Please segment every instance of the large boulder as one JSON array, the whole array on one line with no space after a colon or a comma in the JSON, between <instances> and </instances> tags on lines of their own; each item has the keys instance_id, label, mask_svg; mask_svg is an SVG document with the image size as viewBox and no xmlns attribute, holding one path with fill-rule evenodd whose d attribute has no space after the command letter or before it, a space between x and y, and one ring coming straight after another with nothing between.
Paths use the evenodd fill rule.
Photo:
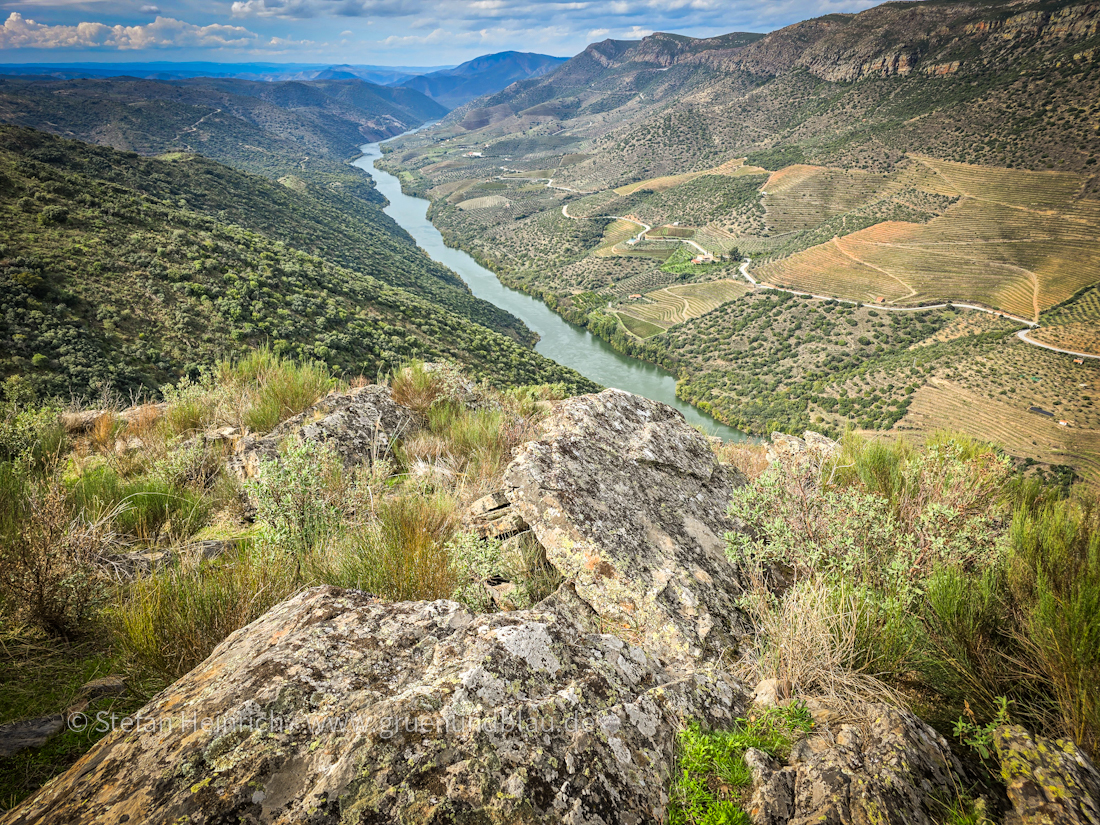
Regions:
<instances>
[{"instance_id":1,"label":"large boulder","mask_svg":"<svg viewBox=\"0 0 1100 825\"><path fill-rule=\"evenodd\" d=\"M204 663L153 699L128 728L113 731L71 769L0 820L5 825L131 822L152 825L185 822L317 823L643 823L664 820L677 726L688 717L724 727L743 711L738 692L723 679L699 673L686 678L666 671L653 657L613 635L584 632L565 611L550 609L474 616L452 601L382 603L362 593L323 587L303 592L227 638Z\"/></svg>"},{"instance_id":2,"label":"large boulder","mask_svg":"<svg viewBox=\"0 0 1100 825\"><path fill-rule=\"evenodd\" d=\"M765 754L754 750L746 756L754 775L754 791L747 807L755 825L860 825L867 822L888 825L933 825L942 821L943 803L937 796L950 795L957 789L970 786L944 738L909 712L886 706L874 706L871 720L864 726L844 725L831 733L828 728L796 744L787 766L774 766Z\"/></svg>"},{"instance_id":3,"label":"large boulder","mask_svg":"<svg viewBox=\"0 0 1100 825\"><path fill-rule=\"evenodd\" d=\"M1014 811L1008 820L1018 825L1098 825L1100 821L1100 773L1088 758L1074 743L1067 740L1052 740L1030 734L1019 725L1005 725L994 733L994 745Z\"/></svg>"},{"instance_id":4,"label":"large boulder","mask_svg":"<svg viewBox=\"0 0 1100 825\"><path fill-rule=\"evenodd\" d=\"M388 386L369 385L346 392L332 392L302 413L281 423L269 434L262 436L245 436L237 441L235 453L227 462L228 470L240 479L255 478L263 461L277 460L279 444L287 439L329 444L349 468L388 458L396 441L406 437L420 427L420 420L414 412L393 402Z\"/></svg>"},{"instance_id":5,"label":"large boulder","mask_svg":"<svg viewBox=\"0 0 1100 825\"><path fill-rule=\"evenodd\" d=\"M615 389L560 402L546 419L540 439L524 444L504 474L505 493L518 524L528 524L554 567L575 586L577 594L592 607L606 625L630 633L639 645L668 662L695 663L735 651L749 626L736 604L742 589L739 572L726 556L724 535L735 528L726 515L733 489L746 482L735 470L718 462L705 436L689 426L681 414L669 406Z\"/></svg>"}]
</instances>

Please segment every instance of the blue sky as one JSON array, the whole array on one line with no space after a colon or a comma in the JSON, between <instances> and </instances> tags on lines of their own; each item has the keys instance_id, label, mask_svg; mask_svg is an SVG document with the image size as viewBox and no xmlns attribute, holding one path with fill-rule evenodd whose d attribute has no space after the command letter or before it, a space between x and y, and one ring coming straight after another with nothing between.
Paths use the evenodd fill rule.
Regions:
<instances>
[{"instance_id":1,"label":"blue sky","mask_svg":"<svg viewBox=\"0 0 1100 825\"><path fill-rule=\"evenodd\" d=\"M733 31L769 31L807 18L834 12L855 12L876 4L868 0L559 0L143 0L17 0L1 3L0 62L143 61L253 61L427 66L458 63L482 54L513 50L571 56L591 42L607 38L636 39L653 31L670 31L702 37Z\"/></svg>"}]
</instances>

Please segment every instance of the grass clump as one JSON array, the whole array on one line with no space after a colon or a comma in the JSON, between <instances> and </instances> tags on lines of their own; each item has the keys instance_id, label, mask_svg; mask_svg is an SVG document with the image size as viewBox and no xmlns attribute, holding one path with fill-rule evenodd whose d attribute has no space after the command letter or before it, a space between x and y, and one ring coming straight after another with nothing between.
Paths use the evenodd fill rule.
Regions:
<instances>
[{"instance_id":1,"label":"grass clump","mask_svg":"<svg viewBox=\"0 0 1100 825\"><path fill-rule=\"evenodd\" d=\"M231 557L203 567L177 565L131 584L122 595L120 602L110 613L109 620L124 657L140 671L169 681L180 677L202 662L218 644L234 631L252 622L272 607L290 596L301 586L292 568L266 563L245 547Z\"/></svg>"},{"instance_id":2,"label":"grass clump","mask_svg":"<svg viewBox=\"0 0 1100 825\"><path fill-rule=\"evenodd\" d=\"M752 719L738 719L733 728L726 731L707 731L697 724L690 725L680 733L678 741L678 771L670 792L669 825L749 825L752 821L744 807L752 782L752 774L744 756L749 749L759 749L774 758L786 759L793 743L813 727L811 716L803 704L793 703L788 706L769 708Z\"/></svg>"},{"instance_id":3,"label":"grass clump","mask_svg":"<svg viewBox=\"0 0 1100 825\"><path fill-rule=\"evenodd\" d=\"M450 547L458 526L455 501L444 492L427 492L413 489L402 491L380 503L373 519L352 529L324 554L313 559L311 570L314 577L327 583L364 590L389 601L451 598L459 585L461 568Z\"/></svg>"},{"instance_id":4,"label":"grass clump","mask_svg":"<svg viewBox=\"0 0 1100 825\"><path fill-rule=\"evenodd\" d=\"M330 369L323 362L299 362L279 355L266 347L260 347L235 360L223 360L196 379L184 378L178 383L163 390L168 405L164 418L168 435L188 435L214 427L229 426L267 433L282 421L304 411L338 385Z\"/></svg>"},{"instance_id":5,"label":"grass clump","mask_svg":"<svg viewBox=\"0 0 1100 825\"><path fill-rule=\"evenodd\" d=\"M399 453L403 467L415 474L448 479L451 486L461 489L464 498L472 498L489 490L496 484L518 445L533 437L538 401L555 396L551 388L526 388L505 392L473 385L448 365L413 362L395 374L390 383L394 400L422 414L425 426L402 442Z\"/></svg>"}]
</instances>

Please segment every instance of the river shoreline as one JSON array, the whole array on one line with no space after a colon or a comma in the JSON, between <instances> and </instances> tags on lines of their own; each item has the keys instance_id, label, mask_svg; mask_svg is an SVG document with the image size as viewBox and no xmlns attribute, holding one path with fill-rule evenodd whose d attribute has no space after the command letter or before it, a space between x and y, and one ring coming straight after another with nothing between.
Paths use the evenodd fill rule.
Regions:
<instances>
[{"instance_id":1,"label":"river shoreline","mask_svg":"<svg viewBox=\"0 0 1100 825\"><path fill-rule=\"evenodd\" d=\"M373 164L383 156L379 142L361 146L362 154L353 164L373 177L377 189L389 202L385 212L408 232L429 256L458 273L475 295L518 317L539 336L536 351L602 385L619 388L672 406L680 411L690 423L727 441L737 442L752 441L756 438L727 425L679 398L676 393L676 377L657 364L628 356L591 331L568 321L539 299L507 285L466 251L449 245L442 234L427 218L430 201L404 192L401 181L390 172Z\"/></svg>"}]
</instances>

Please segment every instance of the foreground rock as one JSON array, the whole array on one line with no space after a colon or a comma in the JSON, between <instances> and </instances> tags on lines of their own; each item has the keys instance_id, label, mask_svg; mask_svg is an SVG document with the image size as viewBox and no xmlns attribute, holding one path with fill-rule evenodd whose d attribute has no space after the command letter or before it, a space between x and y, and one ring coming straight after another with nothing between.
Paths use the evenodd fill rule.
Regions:
<instances>
[{"instance_id":1,"label":"foreground rock","mask_svg":"<svg viewBox=\"0 0 1100 825\"><path fill-rule=\"evenodd\" d=\"M746 757L754 774L754 791L747 809L756 825L854 825L858 823L880 823L892 825L932 825L943 821L943 802L936 796L970 786L944 738L908 712L878 705L872 721L861 729L847 724L832 733L817 734L795 745L789 765L777 768L761 751L753 751Z\"/></svg>"},{"instance_id":2,"label":"foreground rock","mask_svg":"<svg viewBox=\"0 0 1100 825\"><path fill-rule=\"evenodd\" d=\"M725 516L733 489L745 482L733 469L719 463L705 437L689 426L681 414L671 407L615 389L571 399L558 404L544 423L542 438L524 445L505 473L505 495L511 505L508 517L517 530L528 524L553 565L607 626L621 629L648 651L668 662L706 660L734 651L749 628L735 602L742 591L738 570L726 559L724 535L735 527Z\"/></svg>"},{"instance_id":3,"label":"foreground rock","mask_svg":"<svg viewBox=\"0 0 1100 825\"><path fill-rule=\"evenodd\" d=\"M277 460L279 443L287 439L324 443L330 445L349 467L368 465L377 460L388 458L396 441L409 435L419 427L419 420L413 412L395 403L386 386L370 385L343 393L333 392L302 413L281 423L270 433L264 436L245 436L237 441L235 454L227 462L228 470L240 479L255 478L263 461Z\"/></svg>"},{"instance_id":4,"label":"foreground rock","mask_svg":"<svg viewBox=\"0 0 1100 825\"><path fill-rule=\"evenodd\" d=\"M586 633L561 610L536 610L476 616L450 601L384 604L358 592L318 587L291 599L225 640L205 662L142 709L136 729L111 733L75 766L0 821L6 823L175 823L179 822L332 823L644 823L664 819L677 723L689 717L725 727L744 710L732 685L710 676L669 674L649 655L614 636Z\"/></svg>"},{"instance_id":5,"label":"foreground rock","mask_svg":"<svg viewBox=\"0 0 1100 825\"><path fill-rule=\"evenodd\" d=\"M998 729L994 736L994 745L1010 800L1015 808L1015 822L1019 825L1097 825L1100 821L1100 774L1092 763L1074 743L1064 740L1055 741L1032 735L1020 726L1010 725Z\"/></svg>"}]
</instances>

